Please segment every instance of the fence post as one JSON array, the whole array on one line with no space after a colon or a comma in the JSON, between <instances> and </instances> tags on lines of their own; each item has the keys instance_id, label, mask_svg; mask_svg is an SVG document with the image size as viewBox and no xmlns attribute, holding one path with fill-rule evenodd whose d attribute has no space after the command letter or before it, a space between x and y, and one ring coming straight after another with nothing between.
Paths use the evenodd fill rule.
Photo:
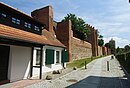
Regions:
<instances>
[{"instance_id":1,"label":"fence post","mask_svg":"<svg viewBox=\"0 0 130 88\"><path fill-rule=\"evenodd\" d=\"M109 61L107 61L107 71L109 71Z\"/></svg>"},{"instance_id":2,"label":"fence post","mask_svg":"<svg viewBox=\"0 0 130 88\"><path fill-rule=\"evenodd\" d=\"M87 69L86 64L86 60L85 63L85 69Z\"/></svg>"}]
</instances>

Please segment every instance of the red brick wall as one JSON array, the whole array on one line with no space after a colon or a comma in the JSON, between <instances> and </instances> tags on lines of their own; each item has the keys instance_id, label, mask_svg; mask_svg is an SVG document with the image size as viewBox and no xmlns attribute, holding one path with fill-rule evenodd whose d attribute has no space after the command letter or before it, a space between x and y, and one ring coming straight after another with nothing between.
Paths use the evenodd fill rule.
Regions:
<instances>
[{"instance_id":1,"label":"red brick wall","mask_svg":"<svg viewBox=\"0 0 130 88\"><path fill-rule=\"evenodd\" d=\"M102 56L103 55L102 52L102 47L98 46L98 56Z\"/></svg>"},{"instance_id":2,"label":"red brick wall","mask_svg":"<svg viewBox=\"0 0 130 88\"><path fill-rule=\"evenodd\" d=\"M79 39L73 37L73 32L71 26L71 21L63 21L65 22L61 22L57 24L57 28L55 32L56 32L57 38L59 40L66 46L67 46L67 50L69 51L69 55L70 61L75 59L79 59L87 57L91 57L92 55L92 51L91 47L92 48L90 43L83 41Z\"/></svg>"},{"instance_id":3,"label":"red brick wall","mask_svg":"<svg viewBox=\"0 0 130 88\"><path fill-rule=\"evenodd\" d=\"M103 55L107 55L107 49L104 45L102 48Z\"/></svg>"},{"instance_id":4,"label":"red brick wall","mask_svg":"<svg viewBox=\"0 0 130 88\"><path fill-rule=\"evenodd\" d=\"M110 55L111 53L111 49L107 48L107 55Z\"/></svg>"},{"instance_id":5,"label":"red brick wall","mask_svg":"<svg viewBox=\"0 0 130 88\"><path fill-rule=\"evenodd\" d=\"M71 58L71 40L72 34L71 25L71 21L63 21L65 22L60 22L57 24L57 28L55 32L56 32L57 39L61 41L60 42L64 44L67 48L67 49L69 52L69 58Z\"/></svg>"},{"instance_id":6,"label":"red brick wall","mask_svg":"<svg viewBox=\"0 0 130 88\"><path fill-rule=\"evenodd\" d=\"M72 59L77 58L90 57L92 53L93 56L98 56L98 45L97 34L97 30L93 29L95 28L91 26L89 26L91 30L91 33L88 40L89 40L90 43L84 42L78 41L80 40L75 40L73 37L73 33L71 28L72 24L71 26L71 21L66 21L57 23L53 21L53 10L52 6L48 6L34 11L31 13L32 17L37 20L46 25L46 29L50 32L54 34L58 40L66 46L68 51L69 51L69 58ZM85 54L86 52L86 56Z\"/></svg>"},{"instance_id":7,"label":"red brick wall","mask_svg":"<svg viewBox=\"0 0 130 88\"><path fill-rule=\"evenodd\" d=\"M45 29L46 29L52 33L54 34L53 25L53 10L52 6L49 6L39 9L36 10L31 13L32 17L42 23L45 24Z\"/></svg>"},{"instance_id":8,"label":"red brick wall","mask_svg":"<svg viewBox=\"0 0 130 88\"><path fill-rule=\"evenodd\" d=\"M71 54L72 57L71 57L73 60L78 59L89 57L93 56L92 55L92 48L90 43L84 41L77 38L73 37L71 43L71 49L72 53L71 51L72 56Z\"/></svg>"},{"instance_id":9,"label":"red brick wall","mask_svg":"<svg viewBox=\"0 0 130 88\"><path fill-rule=\"evenodd\" d=\"M90 32L91 30L89 37L88 35L88 40L86 40L92 44L92 55L94 56L98 56L98 37L97 30L93 29L95 28L89 25L86 26L90 29Z\"/></svg>"}]
</instances>

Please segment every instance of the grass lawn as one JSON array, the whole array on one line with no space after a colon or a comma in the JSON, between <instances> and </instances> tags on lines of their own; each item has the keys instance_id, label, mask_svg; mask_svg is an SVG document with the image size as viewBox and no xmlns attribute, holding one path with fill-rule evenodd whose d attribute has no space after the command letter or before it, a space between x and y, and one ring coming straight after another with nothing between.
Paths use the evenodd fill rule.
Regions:
<instances>
[{"instance_id":1,"label":"grass lawn","mask_svg":"<svg viewBox=\"0 0 130 88\"><path fill-rule=\"evenodd\" d=\"M67 64L67 68L70 68L75 67L80 68L84 66L85 64L85 60L87 64L93 60L100 58L101 57L94 57L92 58L88 58L77 60L71 61L73 62L68 62Z\"/></svg>"}]
</instances>

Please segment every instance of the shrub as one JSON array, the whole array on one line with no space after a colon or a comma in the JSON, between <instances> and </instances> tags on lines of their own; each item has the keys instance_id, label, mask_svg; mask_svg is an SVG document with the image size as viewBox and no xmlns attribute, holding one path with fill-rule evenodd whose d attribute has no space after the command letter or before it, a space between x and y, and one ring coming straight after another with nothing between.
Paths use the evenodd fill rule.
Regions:
<instances>
[{"instance_id":1,"label":"shrub","mask_svg":"<svg viewBox=\"0 0 130 88\"><path fill-rule=\"evenodd\" d=\"M126 62L127 66L130 66L130 52L126 54Z\"/></svg>"},{"instance_id":2,"label":"shrub","mask_svg":"<svg viewBox=\"0 0 130 88\"><path fill-rule=\"evenodd\" d=\"M118 54L120 55L116 55L117 60L120 62L125 62L125 54Z\"/></svg>"}]
</instances>

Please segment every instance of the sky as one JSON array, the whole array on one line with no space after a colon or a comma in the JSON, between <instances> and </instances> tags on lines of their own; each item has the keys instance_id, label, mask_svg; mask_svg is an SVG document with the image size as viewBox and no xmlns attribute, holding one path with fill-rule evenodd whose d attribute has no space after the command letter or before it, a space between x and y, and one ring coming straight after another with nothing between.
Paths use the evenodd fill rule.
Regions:
<instances>
[{"instance_id":1,"label":"sky","mask_svg":"<svg viewBox=\"0 0 130 88\"><path fill-rule=\"evenodd\" d=\"M91 25L97 29L99 30L100 34L104 36L104 39L105 43L112 39L113 38L116 42L116 47L123 47L130 44L130 5L129 0L0 0L0 1L5 3L29 15L33 10L37 9L50 5L52 5L54 12L54 20L60 22L66 15L66 14L70 13L74 14L79 17L83 19L86 23Z\"/></svg>"}]
</instances>

